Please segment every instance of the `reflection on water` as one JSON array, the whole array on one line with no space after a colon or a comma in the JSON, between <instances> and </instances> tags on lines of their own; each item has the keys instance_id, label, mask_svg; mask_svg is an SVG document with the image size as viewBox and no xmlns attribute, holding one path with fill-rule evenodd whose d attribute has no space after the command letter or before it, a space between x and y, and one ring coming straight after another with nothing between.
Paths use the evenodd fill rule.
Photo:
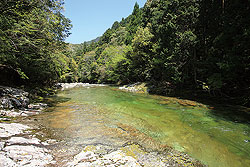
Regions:
<instances>
[{"instance_id":1,"label":"reflection on water","mask_svg":"<svg viewBox=\"0 0 250 167\"><path fill-rule=\"evenodd\" d=\"M59 93L58 97L64 97L70 101L60 103L55 107L50 110L54 111L38 116L43 119L43 124L54 132L54 135L68 143L72 148L81 145L93 145L100 144L110 146L112 149L118 147L130 141L138 143L148 149L156 149L160 151L164 150L168 145L180 151L185 152L211 166L226 167L249 166L250 162L250 128L249 124L237 123L223 119L222 117L216 116L204 105L190 101L158 96L142 95L124 92L108 87L96 87L92 88L78 88L65 91Z\"/></svg>"}]
</instances>

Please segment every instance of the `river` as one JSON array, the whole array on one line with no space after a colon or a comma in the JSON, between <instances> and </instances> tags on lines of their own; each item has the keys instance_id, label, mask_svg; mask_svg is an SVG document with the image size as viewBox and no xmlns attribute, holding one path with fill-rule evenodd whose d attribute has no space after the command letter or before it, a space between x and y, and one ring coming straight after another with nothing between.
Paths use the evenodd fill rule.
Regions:
<instances>
[{"instance_id":1,"label":"river","mask_svg":"<svg viewBox=\"0 0 250 167\"><path fill-rule=\"evenodd\" d=\"M196 102L174 98L151 95L130 93L121 91L113 87L104 86L102 87L91 87L77 88L61 91L51 100L59 102L53 107L49 108L47 112L35 117L41 126L45 127L52 137L59 139L65 143L62 147L70 151L60 152L61 157L73 155L84 146L89 145L97 145L99 144L109 146L113 149L117 148L128 142L133 142L138 144L148 150L164 151L164 147L170 146L176 150L186 153L205 164L212 167L245 167L250 166L250 126L247 118L236 118L228 116L226 111L230 109L229 115L234 108L226 107L221 107L219 111L215 111L215 108Z\"/></svg>"}]
</instances>

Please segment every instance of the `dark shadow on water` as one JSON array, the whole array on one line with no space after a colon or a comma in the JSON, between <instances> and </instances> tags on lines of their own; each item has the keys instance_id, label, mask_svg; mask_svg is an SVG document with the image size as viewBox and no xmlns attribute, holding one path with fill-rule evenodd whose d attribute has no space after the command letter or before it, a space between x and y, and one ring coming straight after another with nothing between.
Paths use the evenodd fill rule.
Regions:
<instances>
[{"instance_id":1,"label":"dark shadow on water","mask_svg":"<svg viewBox=\"0 0 250 167\"><path fill-rule=\"evenodd\" d=\"M45 102L51 107L53 107L60 103L62 103L67 102L71 100L71 98L61 97L63 96L53 95L55 96L50 96L50 97L45 99Z\"/></svg>"},{"instance_id":2,"label":"dark shadow on water","mask_svg":"<svg viewBox=\"0 0 250 167\"><path fill-rule=\"evenodd\" d=\"M168 97L173 97L185 100L197 101L195 102L201 103L209 107L211 116L214 116L220 119L231 121L235 123L239 123L250 124L250 108L249 108L235 104L235 101L231 99L223 97L215 97L211 96L207 93L194 91L192 90L179 90L176 92L171 92L171 88L168 89L168 86L163 85L165 86L160 85L156 86L152 86L151 84L147 84L147 85L151 90L150 94L156 94L166 96L167 93ZM162 93L162 90L166 90L164 91Z\"/></svg>"},{"instance_id":3,"label":"dark shadow on water","mask_svg":"<svg viewBox=\"0 0 250 167\"><path fill-rule=\"evenodd\" d=\"M235 106L222 104L220 105L213 105L213 109L211 110L211 114L217 117L219 117L235 123L239 123L250 124L250 110L247 108L239 106Z\"/></svg>"},{"instance_id":4,"label":"dark shadow on water","mask_svg":"<svg viewBox=\"0 0 250 167\"><path fill-rule=\"evenodd\" d=\"M186 99L195 101L203 104L209 107L211 116L214 116L218 118L236 123L250 124L250 108L242 107L244 106L235 105L231 102L226 100L226 99L219 97L212 97L196 96L192 97L184 96L179 96L180 98L184 98Z\"/></svg>"},{"instance_id":5,"label":"dark shadow on water","mask_svg":"<svg viewBox=\"0 0 250 167\"><path fill-rule=\"evenodd\" d=\"M190 97L184 96L180 98L185 98L187 99L196 101L205 105L209 107L211 116L214 116L218 118L236 123L250 124L250 108L247 108L242 106L236 105L231 104L233 103L228 102L224 99L222 99L214 97L206 97L208 98L202 97Z\"/></svg>"}]
</instances>

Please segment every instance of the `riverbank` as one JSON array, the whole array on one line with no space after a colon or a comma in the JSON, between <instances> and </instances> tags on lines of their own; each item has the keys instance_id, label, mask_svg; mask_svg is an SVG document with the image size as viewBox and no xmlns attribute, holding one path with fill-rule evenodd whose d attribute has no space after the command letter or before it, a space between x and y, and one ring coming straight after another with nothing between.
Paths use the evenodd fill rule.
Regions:
<instances>
[{"instance_id":1,"label":"riverbank","mask_svg":"<svg viewBox=\"0 0 250 167\"><path fill-rule=\"evenodd\" d=\"M40 114L43 110L47 108L47 104L41 103L30 104L29 93L22 90L4 86L0 86L0 149L0 166L8 167L21 166L43 166L55 163L51 154L48 148L50 140L42 141L38 139L36 134L33 133L35 127L28 126L18 121L22 117L27 117Z\"/></svg>"}]
</instances>

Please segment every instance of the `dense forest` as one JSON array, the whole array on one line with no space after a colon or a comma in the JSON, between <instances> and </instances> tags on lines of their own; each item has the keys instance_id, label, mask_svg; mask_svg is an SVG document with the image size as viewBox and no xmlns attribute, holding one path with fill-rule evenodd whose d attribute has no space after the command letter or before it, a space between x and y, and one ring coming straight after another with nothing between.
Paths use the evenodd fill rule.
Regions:
<instances>
[{"instance_id":1,"label":"dense forest","mask_svg":"<svg viewBox=\"0 0 250 167\"><path fill-rule=\"evenodd\" d=\"M0 39L0 68L3 82L8 82L4 78L8 77L8 81L23 84L41 83L45 85L49 85L59 82L78 82L124 84L139 82L146 82L150 87L151 93L171 95L191 89L192 94L203 92L212 96L219 96L234 99L242 105L250 105L250 4L249 0L223 0L219 1L211 0L148 0L142 9L136 2L133 12L128 17L114 23L101 37L90 42L74 45L63 42L68 35L71 27L70 20L62 16L63 1L59 0L27 0L21 1L5 0L0 3L0 20L1 24ZM9 78L10 73L14 76L20 76L13 79Z\"/></svg>"}]
</instances>

